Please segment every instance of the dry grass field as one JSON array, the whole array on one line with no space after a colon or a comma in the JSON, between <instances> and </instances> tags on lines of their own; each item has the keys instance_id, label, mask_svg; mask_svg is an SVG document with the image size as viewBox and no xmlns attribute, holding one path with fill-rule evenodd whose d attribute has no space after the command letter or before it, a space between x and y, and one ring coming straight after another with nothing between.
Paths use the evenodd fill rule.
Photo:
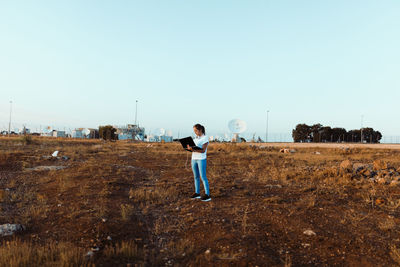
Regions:
<instances>
[{"instance_id":1,"label":"dry grass field","mask_svg":"<svg viewBox=\"0 0 400 267\"><path fill-rule=\"evenodd\" d=\"M175 143L165 144L89 141L65 139L42 139L0 138L0 224L19 223L25 226L25 230L9 237L0 237L0 266L393 266L400 265L400 186L397 181L400 177L400 151L395 147L356 145L339 145L277 144L265 145L211 143L208 152L208 175L212 198L211 203L188 199L193 192L193 178L190 166L190 155ZM280 153L281 148L296 149L291 153ZM57 149L61 158L49 157Z\"/></svg>"}]
</instances>

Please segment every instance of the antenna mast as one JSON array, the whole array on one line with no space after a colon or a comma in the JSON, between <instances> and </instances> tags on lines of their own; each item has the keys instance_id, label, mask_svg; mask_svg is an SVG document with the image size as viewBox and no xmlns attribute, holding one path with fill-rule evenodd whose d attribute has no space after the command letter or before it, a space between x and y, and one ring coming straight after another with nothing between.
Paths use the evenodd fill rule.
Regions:
<instances>
[{"instance_id":1,"label":"antenna mast","mask_svg":"<svg viewBox=\"0 0 400 267\"><path fill-rule=\"evenodd\" d=\"M9 122L8 135L10 138L10 132L11 124L11 120L12 106L12 101L10 101L10 113Z\"/></svg>"}]
</instances>

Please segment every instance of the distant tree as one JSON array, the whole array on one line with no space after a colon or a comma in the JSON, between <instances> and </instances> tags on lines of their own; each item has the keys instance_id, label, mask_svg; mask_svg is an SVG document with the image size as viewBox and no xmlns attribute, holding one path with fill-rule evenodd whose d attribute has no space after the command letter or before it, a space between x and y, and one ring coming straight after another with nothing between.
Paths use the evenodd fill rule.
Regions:
<instances>
[{"instance_id":1,"label":"distant tree","mask_svg":"<svg viewBox=\"0 0 400 267\"><path fill-rule=\"evenodd\" d=\"M294 142L310 142L311 140L311 127L306 124L298 124L295 129L292 130L292 135Z\"/></svg>"},{"instance_id":2,"label":"distant tree","mask_svg":"<svg viewBox=\"0 0 400 267\"><path fill-rule=\"evenodd\" d=\"M373 143L380 143L381 137L382 139L382 134L378 131L374 131L373 141L374 139Z\"/></svg>"},{"instance_id":3,"label":"distant tree","mask_svg":"<svg viewBox=\"0 0 400 267\"><path fill-rule=\"evenodd\" d=\"M374 131L374 129L372 128L362 128L363 138L363 142L370 143L379 143L380 139L382 138L382 134L378 131Z\"/></svg>"},{"instance_id":4,"label":"distant tree","mask_svg":"<svg viewBox=\"0 0 400 267\"><path fill-rule=\"evenodd\" d=\"M318 123L311 126L309 126L306 124L300 124L296 125L296 128L292 130L292 135L294 142L361 142L361 134L362 136L363 142L372 143L379 143L383 135L378 131L376 131L372 128L363 128L359 130L355 129L348 132L343 128L335 127L337 128L332 128L328 126L323 126Z\"/></svg>"},{"instance_id":5,"label":"distant tree","mask_svg":"<svg viewBox=\"0 0 400 267\"><path fill-rule=\"evenodd\" d=\"M326 126L321 128L319 133L320 135L321 142L332 142L332 128L328 126Z\"/></svg>"},{"instance_id":6,"label":"distant tree","mask_svg":"<svg viewBox=\"0 0 400 267\"><path fill-rule=\"evenodd\" d=\"M337 128L332 128L332 141L335 142L344 142L347 132L344 128L340 128L336 127Z\"/></svg>"},{"instance_id":7,"label":"distant tree","mask_svg":"<svg viewBox=\"0 0 400 267\"><path fill-rule=\"evenodd\" d=\"M318 124L315 124L310 127L311 135L311 141L314 142L321 142L321 134L320 132L322 128L322 125L320 123L316 123Z\"/></svg>"},{"instance_id":8,"label":"distant tree","mask_svg":"<svg viewBox=\"0 0 400 267\"><path fill-rule=\"evenodd\" d=\"M347 136L346 141L349 142L360 142L361 138L361 131L356 129L354 130L350 130L347 134Z\"/></svg>"},{"instance_id":9,"label":"distant tree","mask_svg":"<svg viewBox=\"0 0 400 267\"><path fill-rule=\"evenodd\" d=\"M99 134L100 138L104 139L105 140L117 140L118 138L119 137L115 134L116 130L113 126L109 125L105 125L107 126L99 126Z\"/></svg>"}]
</instances>

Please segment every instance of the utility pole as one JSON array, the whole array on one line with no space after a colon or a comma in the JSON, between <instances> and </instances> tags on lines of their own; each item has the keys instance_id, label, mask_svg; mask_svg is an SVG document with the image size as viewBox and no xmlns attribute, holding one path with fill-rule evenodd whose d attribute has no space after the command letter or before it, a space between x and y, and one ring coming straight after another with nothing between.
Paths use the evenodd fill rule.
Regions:
<instances>
[{"instance_id":1,"label":"utility pole","mask_svg":"<svg viewBox=\"0 0 400 267\"><path fill-rule=\"evenodd\" d=\"M266 126L266 144L268 141L268 126L269 114L269 110L267 110Z\"/></svg>"},{"instance_id":2,"label":"utility pole","mask_svg":"<svg viewBox=\"0 0 400 267\"><path fill-rule=\"evenodd\" d=\"M135 119L135 127L137 124L137 110L138 100L136 100L136 106Z\"/></svg>"},{"instance_id":3,"label":"utility pole","mask_svg":"<svg viewBox=\"0 0 400 267\"><path fill-rule=\"evenodd\" d=\"M10 138L10 132L11 124L11 120L12 106L12 101L10 101L10 113L9 122L8 135Z\"/></svg>"}]
</instances>

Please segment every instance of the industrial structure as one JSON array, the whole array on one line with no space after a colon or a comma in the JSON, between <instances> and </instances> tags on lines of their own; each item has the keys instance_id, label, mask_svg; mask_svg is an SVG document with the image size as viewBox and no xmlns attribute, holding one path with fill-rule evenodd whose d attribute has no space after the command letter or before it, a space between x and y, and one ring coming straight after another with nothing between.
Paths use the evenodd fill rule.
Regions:
<instances>
[{"instance_id":1,"label":"industrial structure","mask_svg":"<svg viewBox=\"0 0 400 267\"><path fill-rule=\"evenodd\" d=\"M139 126L134 124L128 124L125 126L120 126L122 127L116 126L113 127L117 129L116 133L118 136L118 140L133 140L144 141L145 137L145 128Z\"/></svg>"}]
</instances>

